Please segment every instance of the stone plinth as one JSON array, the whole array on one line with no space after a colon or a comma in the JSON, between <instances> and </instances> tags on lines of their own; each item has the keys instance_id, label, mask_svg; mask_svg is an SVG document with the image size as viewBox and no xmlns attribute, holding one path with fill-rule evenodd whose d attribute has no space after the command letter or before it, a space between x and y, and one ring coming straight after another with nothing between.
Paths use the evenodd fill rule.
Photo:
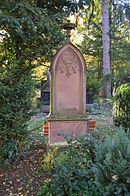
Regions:
<instances>
[{"instance_id":1,"label":"stone plinth","mask_svg":"<svg viewBox=\"0 0 130 196\"><path fill-rule=\"evenodd\" d=\"M59 136L58 134L62 132L63 130L65 135L69 135L72 136L72 132L77 138L78 136L79 138L80 134L85 134L87 131L88 123L87 119L83 118L85 119L75 119L58 120L59 119L50 120L50 133L49 142L51 145L64 144L62 145L66 144L66 141L63 136Z\"/></svg>"}]
</instances>

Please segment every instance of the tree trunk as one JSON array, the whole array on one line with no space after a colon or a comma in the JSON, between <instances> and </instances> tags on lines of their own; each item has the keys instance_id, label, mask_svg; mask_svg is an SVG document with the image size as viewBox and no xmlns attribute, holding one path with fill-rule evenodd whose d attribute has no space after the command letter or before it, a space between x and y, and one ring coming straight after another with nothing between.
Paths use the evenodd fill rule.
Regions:
<instances>
[{"instance_id":1,"label":"tree trunk","mask_svg":"<svg viewBox=\"0 0 130 196\"><path fill-rule=\"evenodd\" d=\"M108 4L108 0L102 0L102 22L103 38L103 60L104 76L104 93L106 98L111 98L111 82L110 73L111 75L110 66L110 44L109 27L109 19Z\"/></svg>"}]
</instances>

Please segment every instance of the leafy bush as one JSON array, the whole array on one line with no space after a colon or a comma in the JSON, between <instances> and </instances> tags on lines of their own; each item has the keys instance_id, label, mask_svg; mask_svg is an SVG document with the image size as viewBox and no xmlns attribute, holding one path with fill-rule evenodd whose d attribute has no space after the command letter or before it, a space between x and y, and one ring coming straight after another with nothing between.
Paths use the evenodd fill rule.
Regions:
<instances>
[{"instance_id":1,"label":"leafy bush","mask_svg":"<svg viewBox=\"0 0 130 196\"><path fill-rule=\"evenodd\" d=\"M92 168L92 164L95 156L94 153L94 148L96 140L91 135L87 134L86 137L82 137L78 140L74 142L72 138L70 139L69 137L68 141L69 145L70 145L65 152L60 153L60 155L58 156L54 165L55 176L56 177L51 180L47 180L44 184L39 195L46 195L51 196L55 195L60 196L64 195L75 196L79 196L80 194L87 195L99 195L98 191L95 186L94 178L94 174Z\"/></svg>"},{"instance_id":2,"label":"leafy bush","mask_svg":"<svg viewBox=\"0 0 130 196\"><path fill-rule=\"evenodd\" d=\"M30 118L32 105L33 90L33 86L34 82L32 78L31 72L29 69L27 64L25 64L20 60L16 60L14 56L8 52L8 57L5 57L0 59L2 64L2 66L0 70L0 107L1 105L0 112L0 162L4 161L5 159L8 163L10 161L14 161L16 157L16 155L24 142L24 139L27 133L27 122Z\"/></svg>"},{"instance_id":3,"label":"leafy bush","mask_svg":"<svg viewBox=\"0 0 130 196\"><path fill-rule=\"evenodd\" d=\"M120 196L124 195L125 196L129 195L130 171L129 163L130 161L130 133L125 131L122 127L118 129L114 136L107 135L105 140L98 141L96 135L94 136L88 134L75 141L74 138L69 139L68 141L70 145L66 150L60 153L55 162L54 169L54 175L52 179L47 179L44 183L38 195L55 196L55 195L60 196L77 196L82 195L82 196L86 195L95 196L116 195Z\"/></svg>"},{"instance_id":4,"label":"leafy bush","mask_svg":"<svg viewBox=\"0 0 130 196\"><path fill-rule=\"evenodd\" d=\"M115 124L116 125L118 126L121 125L126 128L128 128L130 125L130 106L129 102L130 98L130 84L125 84L121 85L121 86L117 88L116 94L114 98L113 111L113 116Z\"/></svg>"},{"instance_id":5,"label":"leafy bush","mask_svg":"<svg viewBox=\"0 0 130 196\"><path fill-rule=\"evenodd\" d=\"M102 196L103 195L112 195L125 196L129 195L130 177L130 164L129 166L130 160L130 134L128 131L126 134L124 129L120 127L119 129L113 137L109 136L107 136L106 140L103 142L98 142L100 143L96 146L95 157L96 155L95 162L94 170L95 172L95 179L97 187L100 191Z\"/></svg>"}]
</instances>

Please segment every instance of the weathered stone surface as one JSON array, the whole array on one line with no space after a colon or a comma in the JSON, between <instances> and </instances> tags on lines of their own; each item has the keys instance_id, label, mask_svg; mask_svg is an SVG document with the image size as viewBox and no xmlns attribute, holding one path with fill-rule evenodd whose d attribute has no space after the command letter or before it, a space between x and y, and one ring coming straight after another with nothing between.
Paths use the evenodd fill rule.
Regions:
<instances>
[{"instance_id":1,"label":"weathered stone surface","mask_svg":"<svg viewBox=\"0 0 130 196\"><path fill-rule=\"evenodd\" d=\"M66 141L63 136L59 136L58 133L61 133L64 129L64 133L68 135L72 136L72 132L77 138L78 136L79 138L80 134L85 134L87 131L87 121L51 121L50 124L50 135L49 142L50 144L54 144L60 142L64 142Z\"/></svg>"},{"instance_id":2,"label":"weathered stone surface","mask_svg":"<svg viewBox=\"0 0 130 196\"><path fill-rule=\"evenodd\" d=\"M59 115L59 114L63 115L67 115L69 114L73 115L80 114L85 114L86 108L86 69L84 60L82 56L75 46L70 43L69 43L62 47L56 55L52 64L51 77L51 114Z\"/></svg>"}]
</instances>

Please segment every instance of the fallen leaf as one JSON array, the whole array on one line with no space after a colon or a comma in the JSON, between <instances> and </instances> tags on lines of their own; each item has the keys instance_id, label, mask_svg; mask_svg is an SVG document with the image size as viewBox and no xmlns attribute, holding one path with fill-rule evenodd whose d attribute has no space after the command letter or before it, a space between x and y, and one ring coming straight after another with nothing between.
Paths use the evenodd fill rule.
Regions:
<instances>
[{"instance_id":1,"label":"fallen leaf","mask_svg":"<svg viewBox=\"0 0 130 196\"><path fill-rule=\"evenodd\" d=\"M21 191L23 188L23 187L21 187L17 189L19 190L17 191Z\"/></svg>"}]
</instances>

